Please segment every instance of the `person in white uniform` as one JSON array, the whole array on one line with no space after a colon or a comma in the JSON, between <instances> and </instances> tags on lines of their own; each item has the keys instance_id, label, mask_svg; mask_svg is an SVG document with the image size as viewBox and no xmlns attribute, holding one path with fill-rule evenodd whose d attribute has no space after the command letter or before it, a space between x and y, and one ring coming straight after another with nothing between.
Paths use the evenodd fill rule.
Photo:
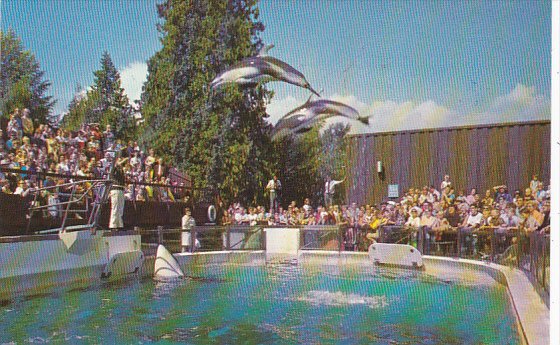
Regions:
<instances>
[{"instance_id":1,"label":"person in white uniform","mask_svg":"<svg viewBox=\"0 0 560 345\"><path fill-rule=\"evenodd\" d=\"M188 230L183 232L182 233L181 237L182 247L182 251L185 252L189 250L191 243L191 234L190 230L196 225L195 219L192 217L190 208L186 207L184 211L185 213L183 217L181 222L183 230ZM195 248L198 249L201 247L200 241L195 238Z\"/></svg>"}]
</instances>

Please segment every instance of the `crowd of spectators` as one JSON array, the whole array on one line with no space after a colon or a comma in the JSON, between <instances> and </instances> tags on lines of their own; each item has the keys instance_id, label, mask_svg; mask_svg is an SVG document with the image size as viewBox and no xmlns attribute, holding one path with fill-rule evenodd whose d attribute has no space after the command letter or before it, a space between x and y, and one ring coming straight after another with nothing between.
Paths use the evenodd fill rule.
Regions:
<instances>
[{"instance_id":1,"label":"crowd of spectators","mask_svg":"<svg viewBox=\"0 0 560 345\"><path fill-rule=\"evenodd\" d=\"M400 199L385 201L378 205L358 205L354 203L347 205L337 205L312 207L308 198L299 207L294 200L286 209L267 210L262 206L244 208L241 204L232 204L222 217L222 224L275 225L299 226L304 225L337 225L348 229L345 240L363 248L379 238L379 228L386 225L414 228L425 227L433 231L432 241L442 241L447 234L461 228L475 231L479 229L499 229L504 232L517 230L521 226L526 232L547 231L550 223L550 190L545 190L544 185L535 174L527 188L522 191L517 190L510 194L505 184L486 189L482 195L473 187L467 194L460 190L457 194L449 176L445 177L438 189L434 186L425 186L420 189L410 188Z\"/></svg>"},{"instance_id":2,"label":"crowd of spectators","mask_svg":"<svg viewBox=\"0 0 560 345\"><path fill-rule=\"evenodd\" d=\"M185 189L181 187L182 182L169 179L168 168L161 157L156 156L153 149L142 150L137 142L131 141L124 143L116 137L109 124L102 130L99 124L83 124L78 131L68 131L41 124L35 125L29 115L29 109L16 109L10 116L8 123L0 129L0 167L25 171L30 173L18 173L7 171L0 171L0 187L4 193L26 196L36 188L59 185L72 181L68 176L90 177L94 179L105 178L113 160L119 151L120 161L127 181L125 196L128 200L147 201L174 201L185 197ZM47 193L44 198L57 198L59 193ZM34 174L42 172L51 174L51 176Z\"/></svg>"},{"instance_id":3,"label":"crowd of spectators","mask_svg":"<svg viewBox=\"0 0 560 345\"><path fill-rule=\"evenodd\" d=\"M244 207L237 203L224 210L221 220L221 224L274 225L330 225L345 226L353 231L354 243L358 242L360 236L374 242L379 235L378 229L384 225L416 227L424 226L440 232L436 239L441 238L446 230L462 227L475 229L487 227L510 229L521 226L528 231L540 231L549 224L550 202L550 193L535 174L526 189L510 194L505 185L492 187L481 194L474 188L466 193L457 190L447 174L439 186L425 186L420 189L411 187L399 200L390 200L377 205L358 205L354 203L347 205L320 205L313 207L307 198L300 206L294 201L285 209L280 206L277 210L266 210L264 206ZM142 150L136 142L124 143L116 137L109 124L103 132L98 124L84 124L78 131L67 131L42 124L35 126L29 115L29 109L15 109L5 127L0 128L0 167L24 171L29 173L0 172L0 188L3 193L16 194L26 197L34 188L61 185L69 181L67 175L97 178L104 178L117 152L121 152L119 161L128 182L125 192L125 199L140 201L175 201L186 197L183 188L172 188L172 182L168 176L168 168L160 157L155 156L154 149ZM62 187L54 192L43 195L45 202L54 204L64 192ZM45 172L58 176L43 176L32 173Z\"/></svg>"}]
</instances>

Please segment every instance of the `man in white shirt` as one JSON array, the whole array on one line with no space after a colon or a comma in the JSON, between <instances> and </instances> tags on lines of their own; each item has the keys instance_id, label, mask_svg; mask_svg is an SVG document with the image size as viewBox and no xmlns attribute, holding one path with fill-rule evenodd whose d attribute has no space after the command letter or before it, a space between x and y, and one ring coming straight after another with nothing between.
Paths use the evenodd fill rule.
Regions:
<instances>
[{"instance_id":1,"label":"man in white shirt","mask_svg":"<svg viewBox=\"0 0 560 345\"><path fill-rule=\"evenodd\" d=\"M279 200L279 194L281 191L282 186L276 175L274 175L273 178L268 183L266 187L266 192L267 190L269 194L270 204L270 209L273 213L277 211L278 210Z\"/></svg>"},{"instance_id":2,"label":"man in white shirt","mask_svg":"<svg viewBox=\"0 0 560 345\"><path fill-rule=\"evenodd\" d=\"M304 201L304 205L302 207L304 210L304 212L308 213L312 212L312 205L311 207L309 198L305 198Z\"/></svg>"},{"instance_id":3,"label":"man in white shirt","mask_svg":"<svg viewBox=\"0 0 560 345\"><path fill-rule=\"evenodd\" d=\"M473 205L470 206L470 211L468 217L466 217L462 225L464 227L470 228L474 230L482 225L483 215L479 212L477 207Z\"/></svg>"},{"instance_id":4,"label":"man in white shirt","mask_svg":"<svg viewBox=\"0 0 560 345\"><path fill-rule=\"evenodd\" d=\"M336 181L338 180L331 180L330 176L327 176L327 177L324 188L324 197L325 207L329 207L332 206L333 199L335 191L335 186L345 181L346 177L342 180Z\"/></svg>"},{"instance_id":5,"label":"man in white shirt","mask_svg":"<svg viewBox=\"0 0 560 345\"><path fill-rule=\"evenodd\" d=\"M461 252L465 253L465 250L467 254L473 253L473 255L476 255L476 251L477 235L473 233L482 225L483 220L483 216L475 205L471 205L470 208L469 215L465 219L462 224L462 228L460 230L460 236L462 237L464 244L462 245Z\"/></svg>"}]
</instances>

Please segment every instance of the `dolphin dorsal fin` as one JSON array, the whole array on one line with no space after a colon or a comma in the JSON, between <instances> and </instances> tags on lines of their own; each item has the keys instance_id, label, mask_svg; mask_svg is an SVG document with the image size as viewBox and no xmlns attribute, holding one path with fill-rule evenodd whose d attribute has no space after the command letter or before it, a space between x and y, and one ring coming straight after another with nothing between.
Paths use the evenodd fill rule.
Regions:
<instances>
[{"instance_id":1,"label":"dolphin dorsal fin","mask_svg":"<svg viewBox=\"0 0 560 345\"><path fill-rule=\"evenodd\" d=\"M267 56L268 51L274 47L274 44L269 44L271 45L264 45L259 51L259 52L257 56Z\"/></svg>"}]
</instances>

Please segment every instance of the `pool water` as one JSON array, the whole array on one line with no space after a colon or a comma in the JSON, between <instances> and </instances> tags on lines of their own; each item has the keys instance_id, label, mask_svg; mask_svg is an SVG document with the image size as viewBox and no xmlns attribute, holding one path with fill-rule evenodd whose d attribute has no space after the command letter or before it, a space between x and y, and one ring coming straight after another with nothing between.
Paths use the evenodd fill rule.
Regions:
<instances>
[{"instance_id":1,"label":"pool water","mask_svg":"<svg viewBox=\"0 0 560 345\"><path fill-rule=\"evenodd\" d=\"M0 343L40 343L47 342L81 344L129 344L150 343L169 344L176 343L199 344L519 344L519 337L505 287L490 279L440 279L421 272L360 266L254 265L196 265L189 279L164 283L146 279L107 284L86 288L77 287L49 294L3 302L0 306Z\"/></svg>"}]
</instances>

